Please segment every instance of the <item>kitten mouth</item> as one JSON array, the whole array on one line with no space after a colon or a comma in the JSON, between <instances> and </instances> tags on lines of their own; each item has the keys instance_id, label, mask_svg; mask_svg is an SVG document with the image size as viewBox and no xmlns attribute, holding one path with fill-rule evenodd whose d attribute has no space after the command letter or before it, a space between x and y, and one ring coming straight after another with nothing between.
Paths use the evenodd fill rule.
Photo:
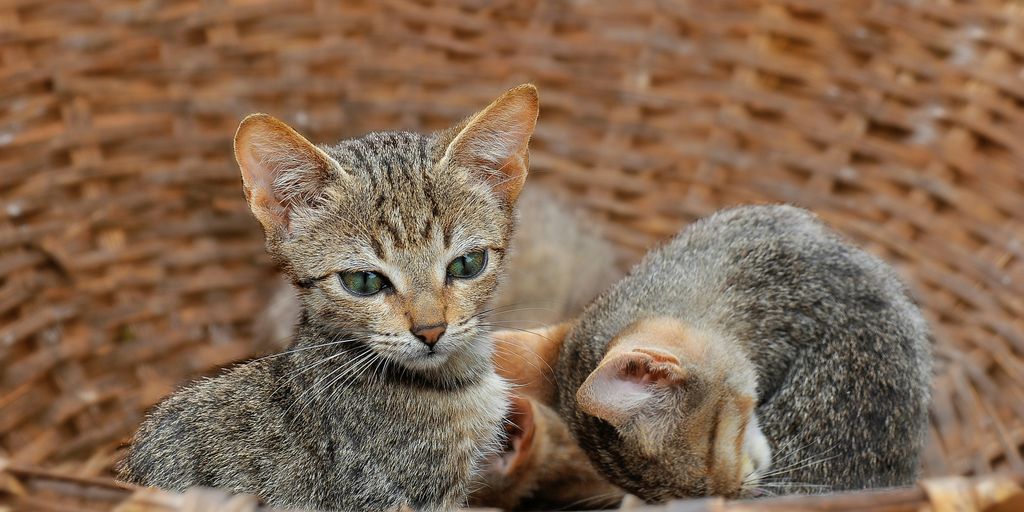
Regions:
<instances>
[{"instance_id":1,"label":"kitten mouth","mask_svg":"<svg viewBox=\"0 0 1024 512\"><path fill-rule=\"evenodd\" d=\"M375 354L375 359L384 359L390 366L418 371L425 371L436 370L451 356L448 352L432 347L428 349L420 344L404 343L398 346L382 343L378 344L365 342L364 347Z\"/></svg>"},{"instance_id":2,"label":"kitten mouth","mask_svg":"<svg viewBox=\"0 0 1024 512\"><path fill-rule=\"evenodd\" d=\"M449 360L449 354L439 351L431 349L430 351L408 356L403 358L398 362L402 365L414 370L436 370Z\"/></svg>"}]
</instances>

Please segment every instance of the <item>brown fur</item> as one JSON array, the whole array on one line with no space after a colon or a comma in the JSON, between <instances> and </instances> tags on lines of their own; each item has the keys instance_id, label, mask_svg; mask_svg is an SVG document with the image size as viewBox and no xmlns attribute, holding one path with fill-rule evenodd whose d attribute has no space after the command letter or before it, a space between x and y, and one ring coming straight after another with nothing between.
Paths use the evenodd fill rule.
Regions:
<instances>
[{"instance_id":1,"label":"brown fur","mask_svg":"<svg viewBox=\"0 0 1024 512\"><path fill-rule=\"evenodd\" d=\"M685 445L688 457L662 462L673 467L673 475L685 475L689 479L706 479L713 494L734 495L751 468L744 451L744 434L752 411L755 377L751 365L740 356L709 345L710 337L670 317L657 317L639 321L627 327L609 342L607 352L598 367L579 388L575 397L580 409L613 425L625 436L634 439L643 457L663 459L672 456L663 449L670 443ZM554 373L562 343L572 327L570 322L531 332L503 331L492 335L505 341L498 343L498 353L505 351L517 354L529 361L515 373L505 373L506 378L549 403L555 398ZM628 381L654 388L663 396L642 402L643 412L633 411L618 392L632 391L601 386L622 377ZM588 492L595 496L617 490L614 486L592 485ZM573 438L562 450L571 454L580 448ZM674 390L685 389L690 391L685 398L674 396ZM682 417L672 412L677 406L689 411Z\"/></svg>"},{"instance_id":2,"label":"brown fur","mask_svg":"<svg viewBox=\"0 0 1024 512\"><path fill-rule=\"evenodd\" d=\"M616 248L603 238L586 216L554 194L542 188L526 186L519 199L519 221L507 260L507 276L486 322L501 328L527 329L502 331L497 337L494 361L499 374L514 383L517 399L507 420L512 437L505 450L484 462L475 480L471 503L480 506L498 506L511 509L537 509L590 508L614 503L622 493L598 474L572 438L566 425L552 408L555 390L550 372L560 344L545 344L544 329L531 326L554 322L575 315L604 288L614 282L622 273L614 264L618 258ZM290 338L300 310L293 288L286 283L279 286L263 315L258 320L257 335L264 337L261 345L273 346L278 340ZM563 336L564 332L553 331L547 334L552 340ZM527 430L522 421L533 421ZM524 431L532 432L530 437L521 435ZM509 464L514 459L521 462Z\"/></svg>"},{"instance_id":3,"label":"brown fur","mask_svg":"<svg viewBox=\"0 0 1024 512\"><path fill-rule=\"evenodd\" d=\"M471 494L470 505L475 506L500 508L506 510L578 510L610 507L621 499L622 491L605 480L590 463L555 410L532 397L520 396L513 401L512 412L509 416L509 437L506 448L500 456L489 459L478 479L478 488Z\"/></svg>"},{"instance_id":4,"label":"brown fur","mask_svg":"<svg viewBox=\"0 0 1024 512\"><path fill-rule=\"evenodd\" d=\"M853 489L910 484L915 477L927 423L931 354L927 325L895 273L881 261L843 240L808 212L788 206L752 206L723 211L694 223L665 245L650 252L629 274L586 308L565 336L555 367L559 410L587 455L609 480L649 502L694 496ZM773 450L782 469L767 474Z\"/></svg>"},{"instance_id":5,"label":"brown fur","mask_svg":"<svg viewBox=\"0 0 1024 512\"><path fill-rule=\"evenodd\" d=\"M214 378L193 383L162 402L141 426L120 471L125 481L177 490L198 484L259 495L275 506L343 510L380 510L385 509L450 510L464 503L472 472L486 454L498 448L508 389L491 362L493 346L485 334L487 305L502 276L514 223L513 206L527 173L527 145L538 111L536 89L521 85L451 130L437 134L375 133L330 147L316 147L279 121L262 114L244 119L236 136L236 156L241 169L246 199L265 232L268 250L298 292L302 313L289 351L239 365ZM357 296L342 285L340 273L370 270L386 277L393 286L372 295ZM452 259L473 250L485 251L489 261L476 278L446 277L445 268ZM430 329L431 344L416 337Z\"/></svg>"}]
</instances>

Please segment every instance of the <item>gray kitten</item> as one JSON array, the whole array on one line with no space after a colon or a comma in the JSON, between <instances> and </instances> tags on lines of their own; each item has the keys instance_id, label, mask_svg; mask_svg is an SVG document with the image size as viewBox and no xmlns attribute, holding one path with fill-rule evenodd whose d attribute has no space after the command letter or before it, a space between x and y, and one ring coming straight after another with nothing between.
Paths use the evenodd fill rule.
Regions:
<instances>
[{"instance_id":1,"label":"gray kitten","mask_svg":"<svg viewBox=\"0 0 1024 512\"><path fill-rule=\"evenodd\" d=\"M555 369L560 412L593 462L613 483L649 502L702 495L747 496L776 491L794 492L904 485L914 481L927 426L932 360L927 325L895 273L881 261L843 240L806 211L787 206L750 206L723 211L690 226L669 243L649 253L630 274L586 308L565 337Z\"/></svg>"},{"instance_id":2,"label":"gray kitten","mask_svg":"<svg viewBox=\"0 0 1024 512\"><path fill-rule=\"evenodd\" d=\"M198 485L256 494L274 506L345 510L452 510L464 502L472 472L486 454L499 447L508 389L491 362L493 346L482 324L489 301L503 274L505 251L513 232L513 206L528 172L528 144L538 113L537 90L529 85L512 89L485 109L450 130L438 134L376 133L321 149L282 123L266 115L249 116L241 125L234 141L247 201L266 232L268 250L296 286L303 312L289 351L236 366L219 376L187 386L157 406L141 427L119 471L126 481L176 490Z\"/></svg>"},{"instance_id":3,"label":"gray kitten","mask_svg":"<svg viewBox=\"0 0 1024 512\"><path fill-rule=\"evenodd\" d=\"M492 454L483 461L470 486L469 504L475 507L494 507L509 510L521 508L555 510L617 501L614 487L598 474L573 439L566 425L553 409L530 394L543 381L522 382L521 376L546 366L533 359L533 340L504 342L504 335L530 335L541 333L534 326L564 320L576 315L594 298L624 274L615 266L619 250L601 235L598 225L576 207L552 192L536 185L524 187L517 202L518 219L515 234L506 257L505 278L485 322L510 331L493 337L496 343L493 360L498 374L510 381L515 388L507 418L504 450ZM283 282L278 285L268 306L259 317L255 335L262 338L259 346L272 346L280 340L290 340L302 309L291 284ZM604 500L592 500L595 495L609 496ZM555 395L545 391L542 398Z\"/></svg>"}]
</instances>

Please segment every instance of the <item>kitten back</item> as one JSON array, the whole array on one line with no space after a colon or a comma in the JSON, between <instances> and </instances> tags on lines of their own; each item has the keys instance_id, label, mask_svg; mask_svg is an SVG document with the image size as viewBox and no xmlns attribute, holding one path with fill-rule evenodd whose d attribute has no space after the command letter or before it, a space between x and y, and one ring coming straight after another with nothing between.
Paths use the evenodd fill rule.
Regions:
<instances>
[{"instance_id":1,"label":"kitten back","mask_svg":"<svg viewBox=\"0 0 1024 512\"><path fill-rule=\"evenodd\" d=\"M751 206L722 211L689 226L668 243L652 251L625 277L585 309L565 339L556 369L560 411L592 460L613 482L650 502L722 491L706 479L709 465L723 460L689 448L696 444L681 440L698 425L688 419L698 415L672 416L657 400L613 422L588 413L577 399L577 391L600 367L610 351L607 345L640 320L667 316L711 337L712 343L727 348L721 357L746 357L755 371L755 378L732 383L725 377L699 379L704 385L691 389L686 378L679 378L680 386L665 386L663 397L677 397L685 411L700 411L724 397L741 397L752 387L757 408L745 415L740 400L731 400L733 415L758 428L729 428L750 460L762 457L766 447L747 442L751 433L762 432L781 471L760 482L772 489L793 492L903 485L913 482L926 431L931 369L931 349L927 325L897 275L882 261L847 242L806 211L788 206ZM639 435L621 436L628 431L640 432L666 449L678 449L673 457L650 458ZM701 426L703 446L712 446L722 438L712 414ZM632 372L608 374L611 379L630 379ZM658 367L645 363L643 372L657 376ZM688 354L676 353L681 368L686 369ZM718 404L710 412L731 410Z\"/></svg>"}]
</instances>

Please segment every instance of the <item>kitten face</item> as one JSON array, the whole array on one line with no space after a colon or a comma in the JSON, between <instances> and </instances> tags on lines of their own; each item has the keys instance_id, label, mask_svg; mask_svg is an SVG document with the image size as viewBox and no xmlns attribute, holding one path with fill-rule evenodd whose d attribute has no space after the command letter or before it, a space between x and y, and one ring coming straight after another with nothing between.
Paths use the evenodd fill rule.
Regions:
<instances>
[{"instance_id":1,"label":"kitten face","mask_svg":"<svg viewBox=\"0 0 1024 512\"><path fill-rule=\"evenodd\" d=\"M434 168L429 160L412 165L406 175L379 173L374 184L367 177L330 189L331 207L296 223L297 236L281 244L281 253L290 260L293 272L302 279L315 279L316 285L301 292L301 299L316 322L350 334L379 354L412 369L434 369L462 356L487 357L486 344L478 343L480 329L477 316L484 308L502 276L505 250L512 229L510 211L485 184L474 181L461 169ZM384 162L395 157L372 153L379 145L370 138L350 142L328 151L349 166L359 165L353 154L360 154L369 162ZM371 295L359 295L347 287L340 276L352 272L375 272L388 286ZM455 260L470 253L483 253L485 262L478 274L468 278L452 276L447 267ZM408 148L425 143L429 153L433 140L419 140L412 134L382 134L373 136L402 138ZM424 327L441 331L435 340L422 340ZM375 170L352 170L352 176L367 176Z\"/></svg>"},{"instance_id":2,"label":"kitten face","mask_svg":"<svg viewBox=\"0 0 1024 512\"><path fill-rule=\"evenodd\" d=\"M403 369L457 376L489 362L490 344L481 334L477 319L497 286L513 224L512 209L528 169L527 145L538 113L536 89L520 85L456 127L438 134L375 133L328 148L317 148L278 120L258 113L243 121L235 138L235 149L249 206L265 230L268 250L299 289L307 320L336 341L361 345Z\"/></svg>"},{"instance_id":3,"label":"kitten face","mask_svg":"<svg viewBox=\"0 0 1024 512\"><path fill-rule=\"evenodd\" d=\"M710 495L734 497L755 495L757 483L770 464L770 450L754 415L756 378L753 368L744 357L722 351L719 343L671 318L641 320L623 331L609 346L606 356L577 392L577 403L584 412L606 421L616 429L621 440L621 459L633 469L621 472L633 481L620 483L629 491L652 503L675 498Z\"/></svg>"}]
</instances>

